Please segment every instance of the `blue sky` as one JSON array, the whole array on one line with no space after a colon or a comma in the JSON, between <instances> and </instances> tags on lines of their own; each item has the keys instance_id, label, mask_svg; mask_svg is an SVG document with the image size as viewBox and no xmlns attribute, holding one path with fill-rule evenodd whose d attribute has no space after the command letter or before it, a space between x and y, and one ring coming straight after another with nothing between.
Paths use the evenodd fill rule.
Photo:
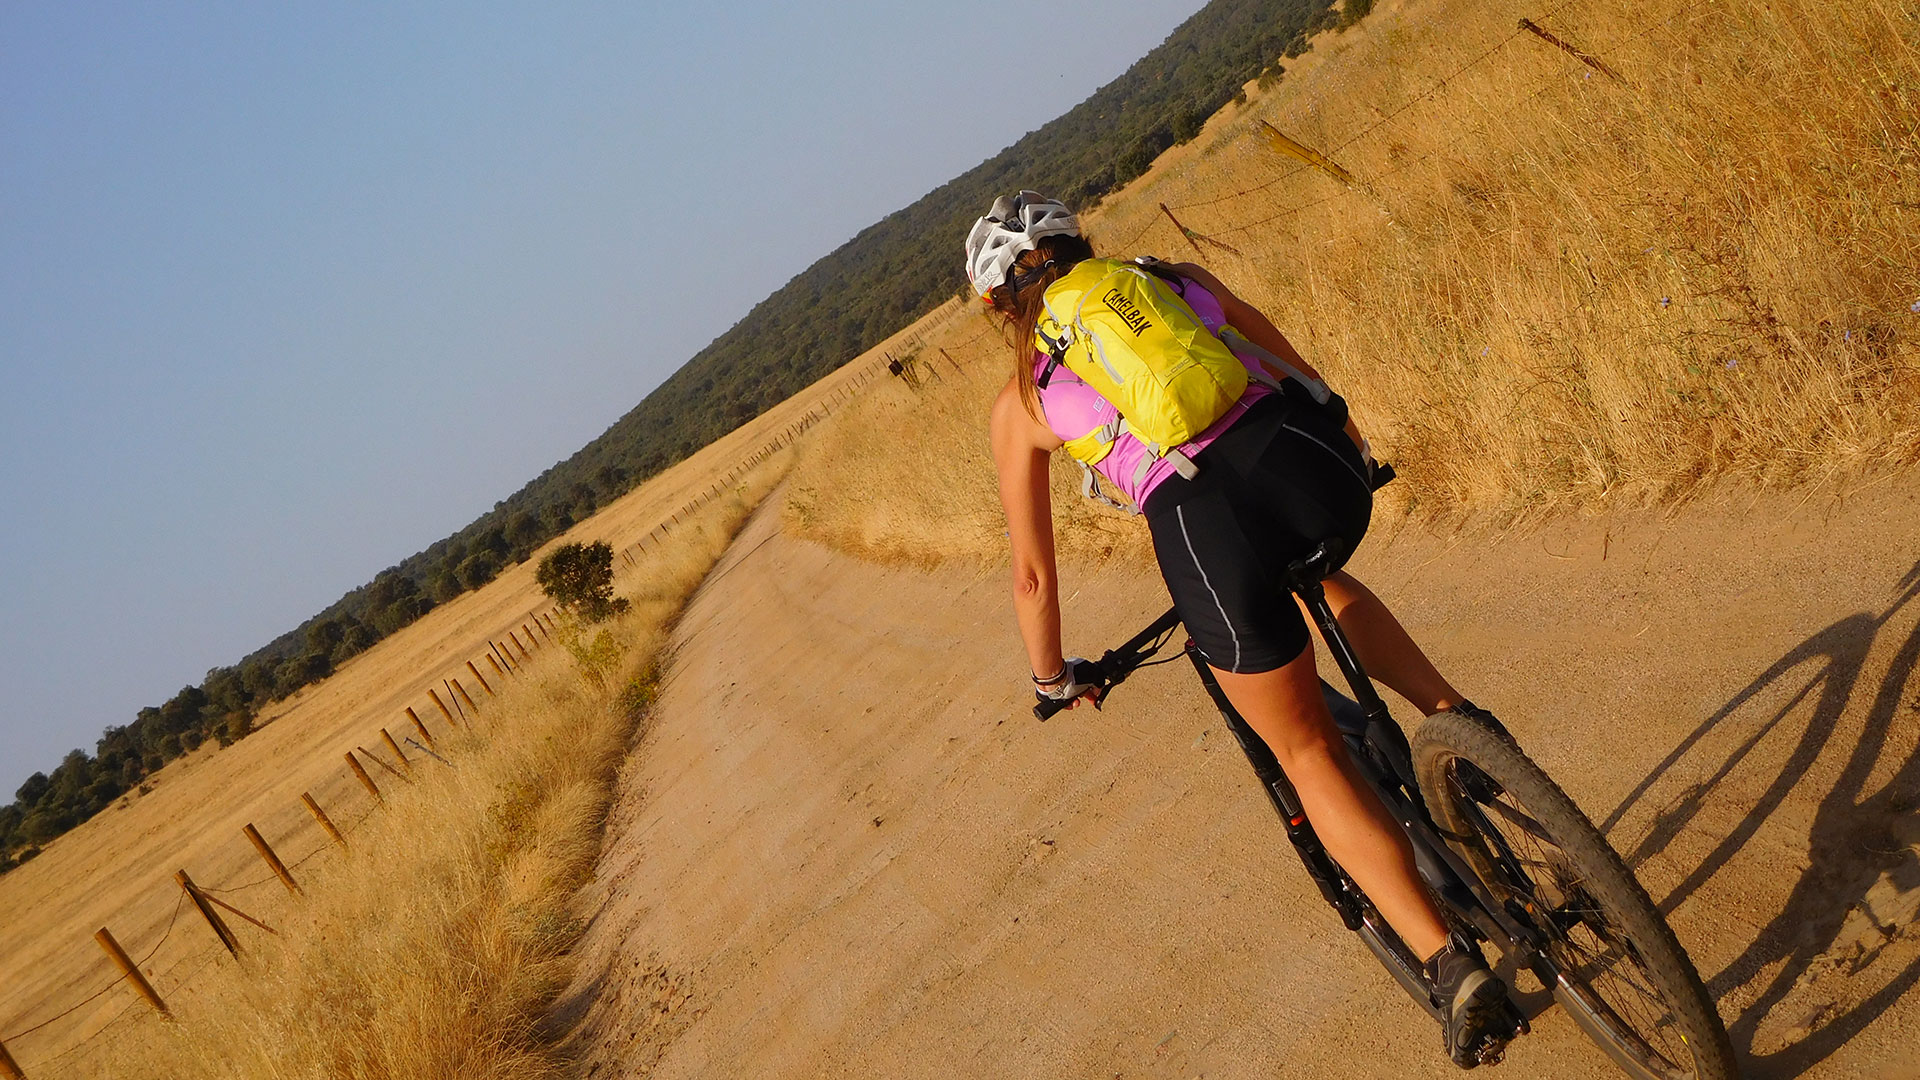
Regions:
<instances>
[{"instance_id":1,"label":"blue sky","mask_svg":"<svg viewBox=\"0 0 1920 1080\"><path fill-rule=\"evenodd\" d=\"M593 437L770 291L865 226L986 158L1111 80L1203 5L1197 0L1131 4L969 3L510 5L13 4L0 11L0 606L0 802L28 775L265 642L388 566L454 530Z\"/></svg>"}]
</instances>

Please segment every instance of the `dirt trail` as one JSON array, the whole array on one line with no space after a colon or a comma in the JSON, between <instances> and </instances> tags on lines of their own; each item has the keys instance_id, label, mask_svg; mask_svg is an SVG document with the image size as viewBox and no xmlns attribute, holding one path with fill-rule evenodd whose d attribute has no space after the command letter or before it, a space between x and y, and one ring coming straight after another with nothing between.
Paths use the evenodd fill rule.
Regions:
<instances>
[{"instance_id":1,"label":"dirt trail","mask_svg":"<svg viewBox=\"0 0 1920 1080\"><path fill-rule=\"evenodd\" d=\"M1021 660L1000 575L879 569L782 536L764 509L690 607L652 730L629 765L596 888L586 964L564 1010L593 1076L1092 1077L1451 1076L1432 1028L1316 897L1239 755L1182 664L1144 670L1107 708L1037 724L1024 713ZM1920 478L1908 474L1830 506L1790 498L1565 525L1528 535L1449 542L1410 534L1373 540L1357 566L1472 695L1497 711L1632 859L1693 953L1756 1077L1918 1077L1920 1032L1920 754L1920 567L1915 564ZM1120 640L1165 606L1157 580L1112 570L1065 572L1068 640L1085 652ZM1496 1076L1617 1076L1559 1012L1548 1012Z\"/></svg>"}]
</instances>

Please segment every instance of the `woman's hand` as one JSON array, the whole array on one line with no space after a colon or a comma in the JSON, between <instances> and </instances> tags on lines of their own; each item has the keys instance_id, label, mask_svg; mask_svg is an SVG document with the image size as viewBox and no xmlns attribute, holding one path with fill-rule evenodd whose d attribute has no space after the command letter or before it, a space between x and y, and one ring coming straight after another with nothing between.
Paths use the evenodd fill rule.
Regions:
<instances>
[{"instance_id":1,"label":"woman's hand","mask_svg":"<svg viewBox=\"0 0 1920 1080\"><path fill-rule=\"evenodd\" d=\"M1069 709L1078 707L1082 699L1090 701L1097 707L1102 692L1100 670L1094 662L1078 657L1065 658L1058 670L1059 675L1043 681L1038 675L1034 677L1036 700L1043 702L1067 702Z\"/></svg>"}]
</instances>

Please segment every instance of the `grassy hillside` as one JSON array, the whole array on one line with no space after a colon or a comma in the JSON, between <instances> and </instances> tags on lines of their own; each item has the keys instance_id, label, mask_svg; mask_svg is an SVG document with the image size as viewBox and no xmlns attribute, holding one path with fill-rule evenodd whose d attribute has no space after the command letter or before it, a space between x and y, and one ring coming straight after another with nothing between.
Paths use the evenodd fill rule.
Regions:
<instances>
[{"instance_id":1,"label":"grassy hillside","mask_svg":"<svg viewBox=\"0 0 1920 1080\"><path fill-rule=\"evenodd\" d=\"M1064 191L1089 201L1138 175L1164 150L1186 140L1249 79L1275 68L1283 54L1300 49L1311 29L1332 21L1328 0L1214 0L1113 83L979 166L875 224L794 278L694 357L609 430L514 493L465 528L397 565L231 667L210 671L205 681L105 732L93 755L75 749L49 775L35 774L0 814L0 872L135 787L166 762L213 740L224 744L247 734L260 707L330 674L336 666L448 599L484 584L569 526L892 334L955 292L963 281L955 238L996 194L1022 186Z\"/></svg>"},{"instance_id":2,"label":"grassy hillside","mask_svg":"<svg viewBox=\"0 0 1920 1080\"><path fill-rule=\"evenodd\" d=\"M1347 398L1363 431L1402 475L1385 500L1417 515L1511 517L1684 499L1708 485L1858 484L1920 462L1920 20L1887 0L1841 5L1800 2L1537 4L1527 0L1411 0L1383 5L1352 29L1319 42L1281 83L1156 164L1151 174L1102 206L1090 229L1102 251L1199 259L1266 311ZM970 369L919 395L897 387L867 396L816 442L796 477L795 522L809 534L885 560L1004 559L1004 526L985 449L986 405L1010 371L1008 350L975 319L941 345ZM1082 499L1064 466L1053 491L1063 550L1092 558L1147 552L1143 531ZM1272 148L1265 123L1329 155L1358 180L1348 186ZM1546 21L1555 39L1591 56L1593 65L1516 26L1523 16ZM1166 204L1194 237L1175 232L1160 207Z\"/></svg>"}]
</instances>

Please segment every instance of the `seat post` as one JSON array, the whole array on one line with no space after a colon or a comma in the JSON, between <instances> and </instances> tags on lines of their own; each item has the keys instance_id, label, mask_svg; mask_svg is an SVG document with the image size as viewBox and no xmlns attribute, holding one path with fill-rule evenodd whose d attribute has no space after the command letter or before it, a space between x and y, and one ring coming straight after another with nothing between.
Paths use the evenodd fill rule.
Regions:
<instances>
[{"instance_id":1,"label":"seat post","mask_svg":"<svg viewBox=\"0 0 1920 1080\"><path fill-rule=\"evenodd\" d=\"M1417 782L1412 774L1411 748L1405 734L1393 719L1340 626L1326 598L1322 581L1331 571L1333 556L1329 549L1330 542L1324 542L1305 558L1288 565L1289 584L1310 612L1332 656L1349 683L1353 696L1365 715L1368 738L1382 748L1393 747L1389 763L1396 777L1412 792L1417 791Z\"/></svg>"}]
</instances>

